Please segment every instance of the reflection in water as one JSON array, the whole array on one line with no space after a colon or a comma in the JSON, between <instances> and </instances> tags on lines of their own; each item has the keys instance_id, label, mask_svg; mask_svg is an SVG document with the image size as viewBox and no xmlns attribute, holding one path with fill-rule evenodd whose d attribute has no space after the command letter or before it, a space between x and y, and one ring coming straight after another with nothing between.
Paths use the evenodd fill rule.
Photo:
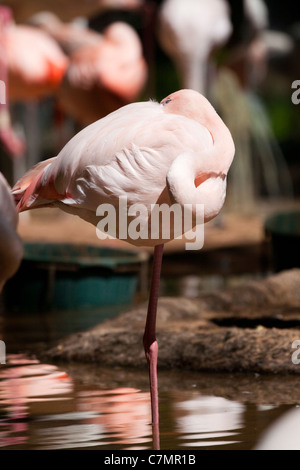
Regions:
<instances>
[{"instance_id":1,"label":"reflection in water","mask_svg":"<svg viewBox=\"0 0 300 470\"><path fill-rule=\"evenodd\" d=\"M0 449L38 449L83 449L88 448L108 450L139 450L152 448L151 410L147 376L136 376L138 372L119 369L113 369L108 372L104 369L94 369L92 373L84 366L76 365L76 372L70 368L68 373L54 365L44 364L21 355L9 355L6 365L0 365ZM161 448L167 450L215 448L220 449L248 449L253 448L261 431L283 412L287 410L288 405L272 405L269 400L271 395L267 394L269 403L262 403L260 397L260 385L264 391L273 385L267 380L263 382L256 376L256 383L246 378L236 380L210 375L208 381L200 374L188 375L178 372L170 378L170 371L165 374L161 371L160 418ZM241 397L250 397L254 391L258 393L259 404L249 403ZM237 400L220 395L234 392L239 387L240 391ZM217 392L215 396L209 394L208 389ZM284 383L281 379L274 389ZM136 387L136 383L141 384L142 390ZM183 376L188 381L182 382Z\"/></svg>"},{"instance_id":2,"label":"reflection in water","mask_svg":"<svg viewBox=\"0 0 300 470\"><path fill-rule=\"evenodd\" d=\"M121 445L124 450L128 444L132 450L132 443L135 449L143 449L143 443L149 443L151 430L149 426L151 411L149 394L133 388L118 388L118 389L103 391L105 392L97 391L92 394L88 391L82 392L78 395L78 405L81 410L92 410L97 413L93 420L93 423L100 424L103 428L106 435L112 437L112 440L107 439L105 444L116 444Z\"/></svg>"},{"instance_id":3,"label":"reflection in water","mask_svg":"<svg viewBox=\"0 0 300 470\"><path fill-rule=\"evenodd\" d=\"M177 417L177 425L184 441L183 446L194 446L201 447L203 446L232 444L239 441L233 440L219 440L228 437L237 436L239 430L243 425L243 414L245 407L241 404L221 397L209 396L202 396L198 395L183 402L176 403L176 408L182 415Z\"/></svg>"},{"instance_id":4,"label":"reflection in water","mask_svg":"<svg viewBox=\"0 0 300 470\"><path fill-rule=\"evenodd\" d=\"M0 372L0 446L15 446L19 444L23 444L27 441L28 427L28 418L30 418L30 407L32 402L38 403L43 401L47 403L56 400L62 400L57 396L67 394L72 390L71 380L64 372L60 371L54 366L41 364L37 361L27 359L23 356L19 355L8 356L8 362L9 366L1 367Z\"/></svg>"},{"instance_id":5,"label":"reflection in water","mask_svg":"<svg viewBox=\"0 0 300 470\"><path fill-rule=\"evenodd\" d=\"M123 449L128 445L133 449L139 449L148 448L151 441L149 421L150 415L150 403L149 394L133 388L121 388L109 390L82 390L76 391L72 380L67 374L53 365L40 364L37 360L30 361L23 356L12 356L7 358L7 366L0 369L0 448L13 448L17 446L26 447L26 442L31 448L46 449L59 449L82 448L94 446L116 446Z\"/></svg>"}]
</instances>

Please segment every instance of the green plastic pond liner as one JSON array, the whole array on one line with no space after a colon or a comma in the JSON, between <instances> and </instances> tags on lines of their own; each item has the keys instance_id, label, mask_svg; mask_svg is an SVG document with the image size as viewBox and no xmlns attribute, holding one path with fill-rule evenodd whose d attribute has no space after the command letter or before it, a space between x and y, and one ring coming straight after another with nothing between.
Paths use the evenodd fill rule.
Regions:
<instances>
[{"instance_id":1,"label":"green plastic pond liner","mask_svg":"<svg viewBox=\"0 0 300 470\"><path fill-rule=\"evenodd\" d=\"M283 212L277 213L269 217L265 222L265 230L271 241L273 267L276 272L297 267L300 267L300 211L292 211L288 212Z\"/></svg>"},{"instance_id":2,"label":"green plastic pond liner","mask_svg":"<svg viewBox=\"0 0 300 470\"><path fill-rule=\"evenodd\" d=\"M25 244L24 250L25 254L20 268L16 275L6 284L3 294L4 304L8 311L38 311L94 308L108 305L131 304L137 291L141 264L147 262L147 256L142 252L134 252L89 246L79 246L63 244Z\"/></svg>"}]
</instances>

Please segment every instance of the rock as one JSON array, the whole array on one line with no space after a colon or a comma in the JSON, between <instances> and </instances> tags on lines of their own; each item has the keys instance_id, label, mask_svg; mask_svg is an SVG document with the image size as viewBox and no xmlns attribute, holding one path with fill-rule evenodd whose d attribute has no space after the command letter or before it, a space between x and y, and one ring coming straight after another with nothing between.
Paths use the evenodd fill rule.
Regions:
<instances>
[{"instance_id":1,"label":"rock","mask_svg":"<svg viewBox=\"0 0 300 470\"><path fill-rule=\"evenodd\" d=\"M240 371L264 373L300 373L300 365L292 363L292 354L298 352L291 346L294 340L300 339L300 269L295 269L277 274L261 281L253 281L242 286L204 294L194 300L179 297L175 298L160 298L158 306L157 337L159 345L158 368L182 368L198 371L222 371L233 372ZM107 366L116 366L145 367L146 363L142 343L147 304L145 303L135 308L82 333L72 335L44 353L47 359L68 361L95 362Z\"/></svg>"}]
</instances>

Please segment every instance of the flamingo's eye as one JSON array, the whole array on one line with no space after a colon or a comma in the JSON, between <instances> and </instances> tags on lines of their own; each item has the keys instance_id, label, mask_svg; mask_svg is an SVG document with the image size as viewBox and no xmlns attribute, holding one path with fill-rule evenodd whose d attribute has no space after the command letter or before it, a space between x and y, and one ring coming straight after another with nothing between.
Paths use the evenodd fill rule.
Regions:
<instances>
[{"instance_id":1,"label":"flamingo's eye","mask_svg":"<svg viewBox=\"0 0 300 470\"><path fill-rule=\"evenodd\" d=\"M173 100L170 99L172 98L168 98L164 100L160 103L163 105L164 106Z\"/></svg>"}]
</instances>

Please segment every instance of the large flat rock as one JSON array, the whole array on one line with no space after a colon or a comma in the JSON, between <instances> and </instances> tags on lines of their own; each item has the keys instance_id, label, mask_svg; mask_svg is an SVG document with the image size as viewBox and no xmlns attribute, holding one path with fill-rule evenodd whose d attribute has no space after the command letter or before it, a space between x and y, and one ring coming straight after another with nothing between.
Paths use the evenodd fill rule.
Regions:
<instances>
[{"instance_id":1,"label":"large flat rock","mask_svg":"<svg viewBox=\"0 0 300 470\"><path fill-rule=\"evenodd\" d=\"M293 364L292 357L300 359L300 349L297 357L297 349L292 347L293 341L300 339L300 269L293 269L272 276L261 281L253 281L241 286L202 294L198 299L192 300L180 297L172 298L160 298L158 306L157 337L159 345L158 368L183 368L198 371L238 371L268 373L300 373L300 364ZM145 359L142 344L142 339L147 307L145 303L87 331L72 335L45 352L47 359L65 361L96 362L104 366L118 366L145 367Z\"/></svg>"}]
</instances>

